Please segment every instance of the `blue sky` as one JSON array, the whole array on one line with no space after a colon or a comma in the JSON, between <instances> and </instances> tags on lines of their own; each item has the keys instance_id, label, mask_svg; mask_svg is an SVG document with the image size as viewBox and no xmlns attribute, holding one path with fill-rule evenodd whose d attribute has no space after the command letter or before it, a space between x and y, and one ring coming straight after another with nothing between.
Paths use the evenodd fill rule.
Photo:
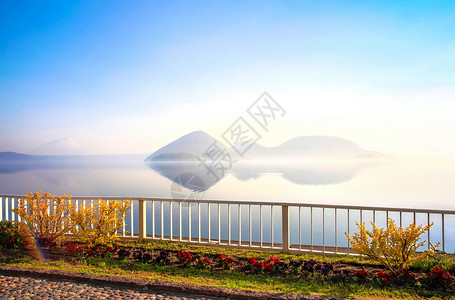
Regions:
<instances>
[{"instance_id":1,"label":"blue sky","mask_svg":"<svg viewBox=\"0 0 455 300\"><path fill-rule=\"evenodd\" d=\"M448 128L454 128L455 97L455 1L178 1L1 1L0 6L0 118L0 151L27 152L43 143L62 137L70 137L92 153L118 153L151 152L170 141L193 130L204 130L217 138L264 91L268 91L289 113L263 138L262 144L275 145L298 135L334 135L350 139L366 148L394 154L455 154L455 134Z\"/></svg>"}]
</instances>

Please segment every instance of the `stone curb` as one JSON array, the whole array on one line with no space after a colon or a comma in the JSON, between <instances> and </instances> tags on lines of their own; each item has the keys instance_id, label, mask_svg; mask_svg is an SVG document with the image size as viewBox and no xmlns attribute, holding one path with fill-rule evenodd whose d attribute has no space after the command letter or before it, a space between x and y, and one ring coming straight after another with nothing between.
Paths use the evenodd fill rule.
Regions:
<instances>
[{"instance_id":1,"label":"stone curb","mask_svg":"<svg viewBox=\"0 0 455 300\"><path fill-rule=\"evenodd\" d=\"M66 280L103 285L107 285L132 288L142 290L151 290L176 293L185 294L191 294L215 297L222 297L232 299L254 299L258 300L267 299L303 299L313 300L326 299L334 300L345 299L336 297L312 295L308 295L285 293L276 293L237 289L230 289L221 287L203 286L192 284L167 281L155 280L136 279L119 276L99 275L69 271L46 269L41 269L27 268L12 266L0 266L0 274L17 276L21 275L54 279Z\"/></svg>"}]
</instances>

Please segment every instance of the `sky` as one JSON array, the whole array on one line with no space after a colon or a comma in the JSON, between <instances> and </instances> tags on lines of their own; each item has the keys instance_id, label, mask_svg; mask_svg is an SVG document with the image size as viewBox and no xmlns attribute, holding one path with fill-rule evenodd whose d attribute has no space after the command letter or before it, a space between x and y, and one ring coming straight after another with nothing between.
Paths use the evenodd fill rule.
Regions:
<instances>
[{"instance_id":1,"label":"sky","mask_svg":"<svg viewBox=\"0 0 455 300\"><path fill-rule=\"evenodd\" d=\"M296 136L325 135L347 138L366 149L394 155L414 155L455 156L455 1L9 1L0 1L0 150L27 153L44 143L60 138L70 138L91 154L151 153L180 136L196 130L203 130L218 139L241 116L248 118L247 108L266 90L287 113L274 121L258 143L273 147Z\"/></svg>"}]
</instances>

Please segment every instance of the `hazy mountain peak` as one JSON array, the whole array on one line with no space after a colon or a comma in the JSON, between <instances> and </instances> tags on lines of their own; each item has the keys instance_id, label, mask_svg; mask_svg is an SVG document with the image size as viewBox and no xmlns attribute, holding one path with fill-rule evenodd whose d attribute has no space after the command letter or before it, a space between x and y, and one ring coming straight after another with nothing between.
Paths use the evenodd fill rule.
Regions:
<instances>
[{"instance_id":1,"label":"hazy mountain peak","mask_svg":"<svg viewBox=\"0 0 455 300\"><path fill-rule=\"evenodd\" d=\"M161 159L165 159L168 158L172 160L178 160L179 157L184 160L193 159L193 161L197 157L202 156L213 143L218 142L217 145L221 147L225 147L220 143L213 137L203 131L193 131L164 146L159 149L146 158L146 160L151 160L158 157Z\"/></svg>"},{"instance_id":2,"label":"hazy mountain peak","mask_svg":"<svg viewBox=\"0 0 455 300\"><path fill-rule=\"evenodd\" d=\"M31 154L40 155L76 155L81 154L81 149L79 145L73 140L69 138L61 138L48 142L38 147L31 151Z\"/></svg>"},{"instance_id":3,"label":"hazy mountain peak","mask_svg":"<svg viewBox=\"0 0 455 300\"><path fill-rule=\"evenodd\" d=\"M275 147L266 147L256 144L251 147L246 156L247 159L262 159L266 158L271 159L344 159L364 157L380 157L382 154L365 150L358 145L349 140L343 138L332 136L299 136L291 139Z\"/></svg>"}]
</instances>

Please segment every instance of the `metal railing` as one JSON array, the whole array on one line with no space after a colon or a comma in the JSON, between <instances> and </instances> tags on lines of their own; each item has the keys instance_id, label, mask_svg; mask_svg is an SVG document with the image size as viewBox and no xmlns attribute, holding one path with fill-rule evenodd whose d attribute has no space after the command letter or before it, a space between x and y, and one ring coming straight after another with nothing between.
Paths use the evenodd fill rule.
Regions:
<instances>
[{"instance_id":1,"label":"metal railing","mask_svg":"<svg viewBox=\"0 0 455 300\"><path fill-rule=\"evenodd\" d=\"M358 232L355 222L375 222L378 227L386 227L388 218L394 219L399 227L406 226L412 222L425 225L434 222L434 226L428 231L424 239L433 243L440 241L439 249L451 253L455 253L455 211L354 206L258 202L207 200L196 201L154 198L100 197L71 197L78 207L92 204L93 199L109 200L132 200L131 209L119 234L123 238L165 240L213 246L246 248L287 252L300 252L332 254L354 254L344 234ZM15 207L20 196L10 195L0 195L0 220L18 220L18 217L10 210Z\"/></svg>"}]
</instances>

